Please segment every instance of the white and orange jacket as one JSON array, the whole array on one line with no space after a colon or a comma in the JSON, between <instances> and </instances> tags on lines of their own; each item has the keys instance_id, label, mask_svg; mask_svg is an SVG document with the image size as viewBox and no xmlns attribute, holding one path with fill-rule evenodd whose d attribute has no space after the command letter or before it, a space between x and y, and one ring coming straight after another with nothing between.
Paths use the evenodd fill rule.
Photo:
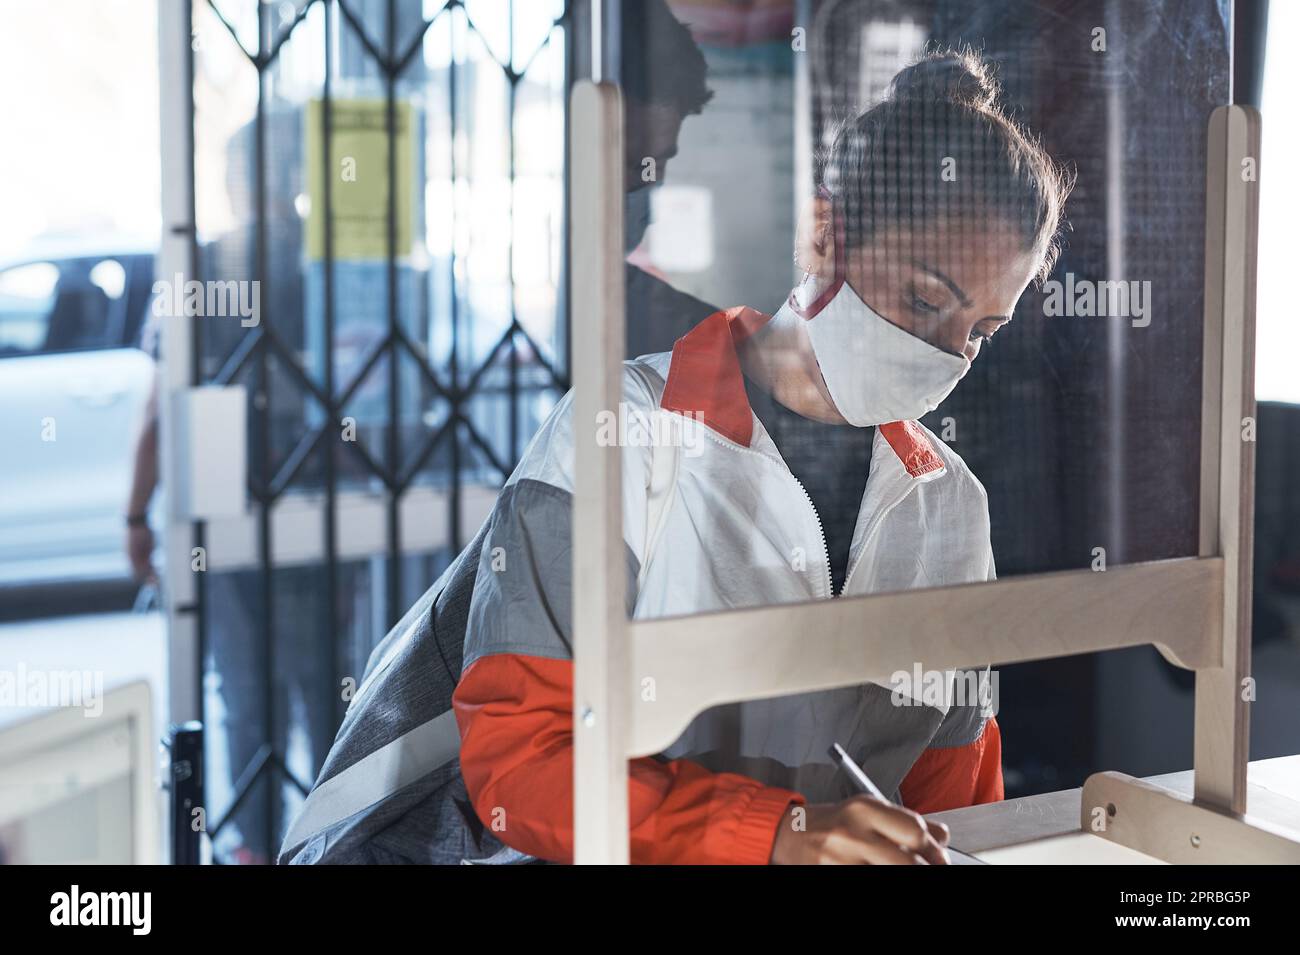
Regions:
<instances>
[{"instance_id":1,"label":"white and orange jacket","mask_svg":"<svg viewBox=\"0 0 1300 955\"><path fill-rule=\"evenodd\" d=\"M573 850L571 567L574 428L607 428L608 422L574 423L571 394L563 398L530 443L474 541L376 648L319 778L286 837L280 859L286 862L484 862L569 861ZM744 307L710 315L666 352L625 362L620 414L623 462L625 556L630 614L644 618L833 598L819 515L748 405L735 345L770 317ZM991 712L978 702L914 701L884 685L867 684L715 707L700 714L666 752L629 763L631 859L643 863L768 863L777 828L792 803L839 801L855 792L826 754L840 741L885 793L922 813L1002 799L999 731ZM878 427L842 593L855 595L989 580L994 576L985 490L956 454L915 421ZM670 457L653 444L667 435L676 443Z\"/></svg>"},{"instance_id":2,"label":"white and orange jacket","mask_svg":"<svg viewBox=\"0 0 1300 955\"><path fill-rule=\"evenodd\" d=\"M646 356L624 363L622 418L680 442L667 495L651 507L653 440L628 439L624 448L624 534L632 616L644 618L832 598L826 547L818 514L748 404L735 345L769 318L744 307L714 314L678 341L672 352ZM635 863L767 863L778 824L792 803L833 801L854 793L826 755L833 741L842 742L884 791L922 813L1002 799L999 732L994 717L981 705L897 705L889 687L870 684L711 708L696 718L667 752L630 762L631 856ZM453 698L464 784L481 820L505 819L497 838L520 852L547 860L568 860L572 853L572 689L570 580L574 427L570 394L564 398L534 438L504 490L485 540L471 607L461 676ZM994 577L986 494L959 457L917 422L900 422L878 427L866 487L851 545L844 595L984 581ZM493 552L505 569L492 570Z\"/></svg>"}]
</instances>

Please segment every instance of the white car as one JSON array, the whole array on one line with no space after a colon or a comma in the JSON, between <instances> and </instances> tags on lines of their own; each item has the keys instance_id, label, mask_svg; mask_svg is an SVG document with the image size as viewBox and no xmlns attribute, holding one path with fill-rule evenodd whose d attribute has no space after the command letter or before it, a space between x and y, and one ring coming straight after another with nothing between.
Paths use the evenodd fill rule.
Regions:
<instances>
[{"instance_id":1,"label":"white car","mask_svg":"<svg viewBox=\"0 0 1300 955\"><path fill-rule=\"evenodd\" d=\"M0 428L0 588L69 582L128 581L131 574L124 550L124 512L131 478L134 444L153 377L153 359L136 346L150 304L155 250L145 244L99 240L94 244L67 241L28 249L22 257L0 261Z\"/></svg>"}]
</instances>

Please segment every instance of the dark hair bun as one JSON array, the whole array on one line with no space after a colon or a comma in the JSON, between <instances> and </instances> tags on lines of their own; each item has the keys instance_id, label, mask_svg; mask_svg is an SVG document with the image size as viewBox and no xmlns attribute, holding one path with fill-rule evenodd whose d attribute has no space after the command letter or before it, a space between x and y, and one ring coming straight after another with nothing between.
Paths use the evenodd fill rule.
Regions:
<instances>
[{"instance_id":1,"label":"dark hair bun","mask_svg":"<svg viewBox=\"0 0 1300 955\"><path fill-rule=\"evenodd\" d=\"M988 66L970 50L955 50L927 54L917 62L899 72L892 82L890 98L895 102L948 103L985 111L997 109L1000 92Z\"/></svg>"}]
</instances>

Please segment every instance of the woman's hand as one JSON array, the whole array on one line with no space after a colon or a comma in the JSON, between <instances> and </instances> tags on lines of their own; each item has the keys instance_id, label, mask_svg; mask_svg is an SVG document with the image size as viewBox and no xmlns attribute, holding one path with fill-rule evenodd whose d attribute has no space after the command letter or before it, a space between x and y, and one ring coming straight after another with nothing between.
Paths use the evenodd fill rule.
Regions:
<instances>
[{"instance_id":1,"label":"woman's hand","mask_svg":"<svg viewBox=\"0 0 1300 955\"><path fill-rule=\"evenodd\" d=\"M950 832L942 823L928 822L915 812L864 795L833 803L794 807L787 818L779 825L770 860L772 864L949 864L946 848Z\"/></svg>"}]
</instances>

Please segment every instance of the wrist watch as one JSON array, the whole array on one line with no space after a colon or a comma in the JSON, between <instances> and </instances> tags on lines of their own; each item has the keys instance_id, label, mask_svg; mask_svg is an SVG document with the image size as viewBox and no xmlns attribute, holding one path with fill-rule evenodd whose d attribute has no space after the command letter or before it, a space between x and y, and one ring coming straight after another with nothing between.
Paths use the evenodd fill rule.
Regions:
<instances>
[{"instance_id":1,"label":"wrist watch","mask_svg":"<svg viewBox=\"0 0 1300 955\"><path fill-rule=\"evenodd\" d=\"M143 527L147 526L147 514L128 514L125 519L128 527Z\"/></svg>"}]
</instances>

